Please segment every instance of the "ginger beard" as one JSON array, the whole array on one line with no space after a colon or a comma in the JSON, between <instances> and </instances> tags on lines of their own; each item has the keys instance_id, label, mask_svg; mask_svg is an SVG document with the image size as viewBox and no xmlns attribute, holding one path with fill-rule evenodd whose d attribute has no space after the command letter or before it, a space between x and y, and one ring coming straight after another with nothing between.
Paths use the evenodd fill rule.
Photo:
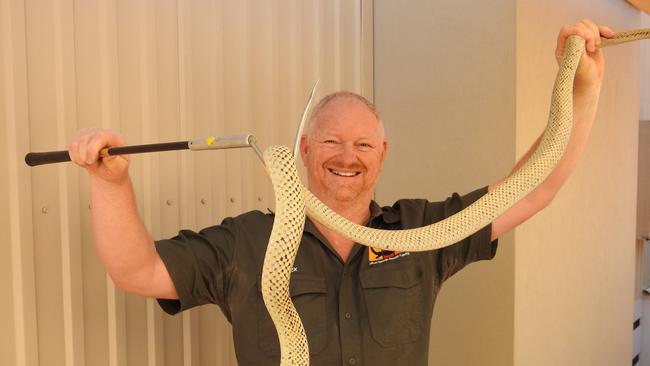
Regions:
<instances>
[{"instance_id":1,"label":"ginger beard","mask_svg":"<svg viewBox=\"0 0 650 366\"><path fill-rule=\"evenodd\" d=\"M376 185L376 180L383 166L387 149L387 143L384 138L383 128L377 120L374 113L361 101L351 98L341 98L330 102L318 113L307 133L301 140L301 155L308 174L308 185L311 192L332 209L367 209Z\"/></svg>"}]
</instances>

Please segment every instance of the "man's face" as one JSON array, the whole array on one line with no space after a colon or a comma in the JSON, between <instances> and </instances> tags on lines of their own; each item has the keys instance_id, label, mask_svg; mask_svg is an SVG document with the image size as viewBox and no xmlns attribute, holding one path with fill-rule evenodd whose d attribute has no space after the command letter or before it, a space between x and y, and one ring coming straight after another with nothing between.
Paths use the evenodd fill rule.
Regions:
<instances>
[{"instance_id":1,"label":"man's face","mask_svg":"<svg viewBox=\"0 0 650 366\"><path fill-rule=\"evenodd\" d=\"M372 197L378 175L384 164L387 147L383 132L373 113L361 102L352 98L343 98L330 102L319 114L308 134L301 138L301 155L308 174L309 189L319 198L330 205L344 203L352 204L357 203L366 204Z\"/></svg>"}]
</instances>

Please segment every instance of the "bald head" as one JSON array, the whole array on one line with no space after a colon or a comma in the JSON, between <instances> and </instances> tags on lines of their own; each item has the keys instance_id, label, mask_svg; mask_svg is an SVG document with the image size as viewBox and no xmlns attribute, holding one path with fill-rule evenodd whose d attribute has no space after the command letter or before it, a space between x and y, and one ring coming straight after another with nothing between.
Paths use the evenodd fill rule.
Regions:
<instances>
[{"instance_id":1,"label":"bald head","mask_svg":"<svg viewBox=\"0 0 650 366\"><path fill-rule=\"evenodd\" d=\"M374 104L362 96L348 91L342 91L330 94L322 98L312 111L305 133L308 136L312 134L315 128L319 127L323 122L327 122L330 118L339 114L343 114L350 109L362 107L374 117L378 124L382 139L385 139L385 132L383 124Z\"/></svg>"}]
</instances>

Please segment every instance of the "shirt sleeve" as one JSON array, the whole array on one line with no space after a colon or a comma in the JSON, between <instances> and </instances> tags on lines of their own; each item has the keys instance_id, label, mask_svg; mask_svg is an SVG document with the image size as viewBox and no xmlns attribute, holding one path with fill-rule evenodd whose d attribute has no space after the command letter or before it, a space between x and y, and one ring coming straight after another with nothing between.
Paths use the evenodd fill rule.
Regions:
<instances>
[{"instance_id":1,"label":"shirt sleeve","mask_svg":"<svg viewBox=\"0 0 650 366\"><path fill-rule=\"evenodd\" d=\"M439 249L433 257L437 271L439 272L440 279L444 281L449 278L467 265L476 261L493 259L496 254L498 244L498 240L491 241L492 225L489 224L472 235L452 245ZM456 193L444 201L433 203L429 203L427 210L430 217L435 217L434 222L442 220L451 216L467 207L487 193L487 186L462 196Z\"/></svg>"},{"instance_id":2,"label":"shirt sleeve","mask_svg":"<svg viewBox=\"0 0 650 366\"><path fill-rule=\"evenodd\" d=\"M164 311L172 315L199 305L211 303L218 304L228 319L230 315L226 300L233 267L232 263L238 234L238 229L234 219L228 218L219 225L204 229L197 233L189 230L182 230L174 238L156 241L156 248L170 275L179 296L179 300L158 299L159 304Z\"/></svg>"}]
</instances>

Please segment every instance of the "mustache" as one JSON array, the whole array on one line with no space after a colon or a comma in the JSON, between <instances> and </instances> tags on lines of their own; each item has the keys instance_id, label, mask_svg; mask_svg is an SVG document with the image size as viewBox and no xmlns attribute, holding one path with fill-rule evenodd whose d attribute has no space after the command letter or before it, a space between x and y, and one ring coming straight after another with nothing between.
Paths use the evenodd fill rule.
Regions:
<instances>
[{"instance_id":1,"label":"mustache","mask_svg":"<svg viewBox=\"0 0 650 366\"><path fill-rule=\"evenodd\" d=\"M334 161L327 162L326 167L330 169L342 169L356 171L364 171L365 169L363 165L359 163L351 163L353 164L343 162L343 161L334 160Z\"/></svg>"}]
</instances>

